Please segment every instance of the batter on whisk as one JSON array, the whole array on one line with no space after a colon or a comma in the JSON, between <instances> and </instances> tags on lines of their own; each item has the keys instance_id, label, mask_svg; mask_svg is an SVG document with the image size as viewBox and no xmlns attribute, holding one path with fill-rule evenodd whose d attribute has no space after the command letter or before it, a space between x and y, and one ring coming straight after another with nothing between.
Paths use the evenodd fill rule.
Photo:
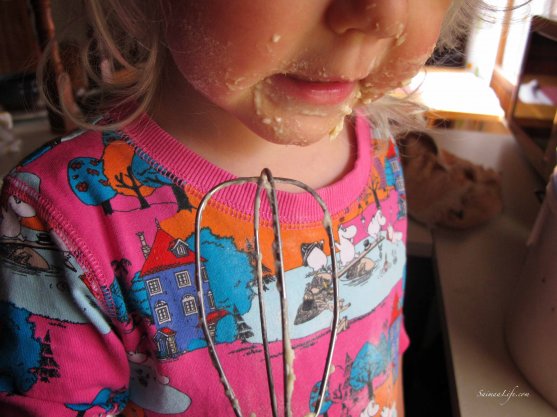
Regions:
<instances>
[{"instance_id":1,"label":"batter on whisk","mask_svg":"<svg viewBox=\"0 0 557 417\"><path fill-rule=\"evenodd\" d=\"M406 209L404 185L397 148L387 129L398 105L385 96L411 78L426 61L438 40L448 47L480 6L480 0L222 0L88 1L87 5L95 37L92 68L102 67L104 78L98 80L101 98L91 119L68 113L83 129L49 143L23 161L5 178L2 198L0 302L0 406L3 416L192 416L272 416L258 299L264 297L270 360L279 415L368 416L403 416L401 356L408 344L401 315L405 272ZM254 236L254 199L257 186L250 182L223 188L207 202L197 236L195 219L203 197L218 184L241 177L256 177L266 168L277 177L296 179L316 190L331 213L325 216L314 196L286 181L275 186L282 245L282 268L276 263L272 206L264 191L261 203L258 251ZM327 385L321 386L336 304L339 315ZM230 401L208 351L208 339L214 346L235 399ZM288 306L288 329L281 329L279 271L283 268ZM291 404L284 402L283 357L293 366ZM200 323L200 304L204 304L207 332ZM332 227L335 242L329 246L325 225Z\"/></svg>"}]
</instances>

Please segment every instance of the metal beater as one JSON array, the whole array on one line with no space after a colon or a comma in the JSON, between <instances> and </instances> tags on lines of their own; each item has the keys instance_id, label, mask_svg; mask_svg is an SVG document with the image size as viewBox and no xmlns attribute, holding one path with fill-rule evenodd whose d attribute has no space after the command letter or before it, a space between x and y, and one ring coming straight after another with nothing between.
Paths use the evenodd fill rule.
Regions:
<instances>
[{"instance_id":1,"label":"metal beater","mask_svg":"<svg viewBox=\"0 0 557 417\"><path fill-rule=\"evenodd\" d=\"M269 393L273 417L279 417L267 335L267 327L265 315L265 303L263 295L263 278L262 255L260 249L259 232L261 197L264 188L272 210L274 236L273 253L277 267L277 284L280 296L283 355L284 416L292 417L291 401L294 385L294 354L291 344L288 322L288 301L286 297L286 289L278 206L275 183L282 183L296 186L311 194L318 203L324 212L323 225L327 232L331 256L333 284L333 320L331 328L331 335L324 369L319 391L318 401L313 412L317 417L321 409L325 396L336 339L340 310L338 290L337 267L331 218L325 203L315 191L304 183L295 180L284 178L273 178L269 169L264 169L259 177L249 177L239 178L221 183L209 191L200 202L196 216L195 227L195 269L197 290L200 308L199 315L213 364L217 370L226 394L237 417L243 417L238 400L227 378L216 351L214 342L210 334L205 308L201 269L200 232L203 212L210 198L219 191L229 186L250 183L258 183L254 203L254 231L257 266L258 297L264 354L266 365Z\"/></svg>"}]
</instances>

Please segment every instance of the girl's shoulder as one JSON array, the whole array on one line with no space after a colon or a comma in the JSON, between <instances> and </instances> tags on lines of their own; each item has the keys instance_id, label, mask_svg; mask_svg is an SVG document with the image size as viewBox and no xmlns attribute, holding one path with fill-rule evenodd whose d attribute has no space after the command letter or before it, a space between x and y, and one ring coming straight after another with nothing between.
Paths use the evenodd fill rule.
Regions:
<instances>
[{"instance_id":1,"label":"girl's shoulder","mask_svg":"<svg viewBox=\"0 0 557 417\"><path fill-rule=\"evenodd\" d=\"M30 197L35 199L40 195L53 195L65 191L65 184L72 190L80 186L78 179L82 179L84 173L91 177L102 176L103 164L104 142L107 134L97 131L80 129L48 141L26 156L12 169L4 179L4 186L8 188L14 186L22 190L26 189ZM75 173L79 174L76 178Z\"/></svg>"},{"instance_id":2,"label":"girl's shoulder","mask_svg":"<svg viewBox=\"0 0 557 417\"><path fill-rule=\"evenodd\" d=\"M41 191L39 184L43 185L47 183L56 183L59 179L59 175L61 171L65 171L68 159L70 159L81 150L85 150L98 139L101 133L93 131L77 130L66 135L57 137L46 142L24 157L6 176L3 180L4 187L13 186L28 187L36 193Z\"/></svg>"}]
</instances>

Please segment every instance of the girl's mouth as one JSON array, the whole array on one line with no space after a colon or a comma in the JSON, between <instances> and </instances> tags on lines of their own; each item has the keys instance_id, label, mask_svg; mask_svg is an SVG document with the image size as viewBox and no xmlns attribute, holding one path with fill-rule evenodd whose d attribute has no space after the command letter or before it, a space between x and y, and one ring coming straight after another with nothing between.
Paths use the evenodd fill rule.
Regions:
<instances>
[{"instance_id":1,"label":"girl's mouth","mask_svg":"<svg viewBox=\"0 0 557 417\"><path fill-rule=\"evenodd\" d=\"M353 81L317 81L300 79L290 75L279 74L271 77L269 81L273 87L277 92L295 100L299 100L308 104L315 105L337 105L343 103L354 91L357 83Z\"/></svg>"}]
</instances>

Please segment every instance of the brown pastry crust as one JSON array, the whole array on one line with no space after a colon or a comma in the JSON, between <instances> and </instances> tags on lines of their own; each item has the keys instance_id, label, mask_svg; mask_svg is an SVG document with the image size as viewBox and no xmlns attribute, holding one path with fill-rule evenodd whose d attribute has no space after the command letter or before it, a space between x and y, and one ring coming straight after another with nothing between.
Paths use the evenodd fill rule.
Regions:
<instances>
[{"instance_id":1,"label":"brown pastry crust","mask_svg":"<svg viewBox=\"0 0 557 417\"><path fill-rule=\"evenodd\" d=\"M502 212L503 207L500 176L494 170L485 168L457 156L445 150L439 148L431 136L422 132L411 132L398 139L405 176L409 215L418 221L432 227L437 226L460 229L472 227L486 222Z\"/></svg>"}]
</instances>

